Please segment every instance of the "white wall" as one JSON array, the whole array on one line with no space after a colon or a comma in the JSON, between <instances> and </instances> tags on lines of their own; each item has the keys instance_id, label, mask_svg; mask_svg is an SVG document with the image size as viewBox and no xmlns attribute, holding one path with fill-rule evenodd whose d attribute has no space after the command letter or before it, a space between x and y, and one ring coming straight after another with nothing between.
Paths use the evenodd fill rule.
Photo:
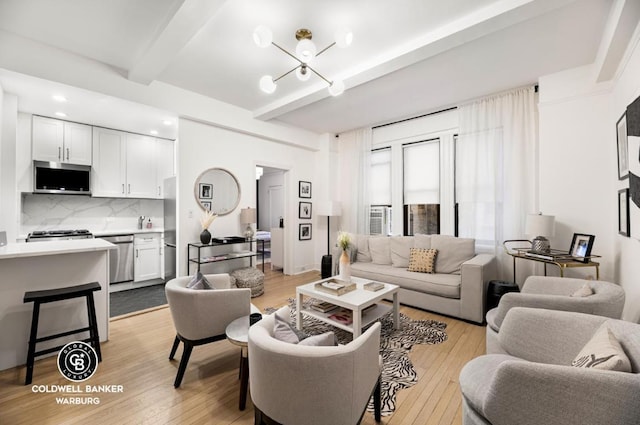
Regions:
<instances>
[{"instance_id":1,"label":"white wall","mask_svg":"<svg viewBox=\"0 0 640 425\"><path fill-rule=\"evenodd\" d=\"M640 94L640 51L636 38L628 61L624 62L614 81L597 84L593 82L593 69L589 66L574 69L540 78L540 207L544 214L556 215L556 234L552 241L552 247L568 249L574 232L596 235L593 253L601 256L600 279L621 283L626 293L626 303L622 318L636 322L640 319L640 264L637 260L640 256L640 242L636 239L619 236L617 226L617 190L628 186L628 180L618 181L616 147L616 123L628 104ZM581 277L595 277L594 268L570 270L567 275Z\"/></svg>"},{"instance_id":2,"label":"white wall","mask_svg":"<svg viewBox=\"0 0 640 425\"><path fill-rule=\"evenodd\" d=\"M19 197L16 191L16 150L17 128L17 97L11 94L3 93L0 87L0 230L7 231L7 242L13 242L17 239L18 225Z\"/></svg>"},{"instance_id":3,"label":"white wall","mask_svg":"<svg viewBox=\"0 0 640 425\"><path fill-rule=\"evenodd\" d=\"M323 183L314 181L316 163L315 150L291 146L186 119L179 119L179 140L177 146L178 167L177 174L178 195L177 216L178 238L178 261L179 275L187 275L186 258L187 244L198 240L201 230L199 221L202 211L197 205L193 193L193 185L198 175L206 169L213 167L225 168L235 175L241 185L241 194L240 207L255 207L256 198L255 167L258 164L286 170L284 177L285 199L285 273L291 274L313 269L317 260L313 241L316 237L314 228L312 241L298 241L298 180L312 181L314 191L322 187ZM240 235L243 228L239 220L240 209L236 209L230 214L217 218L210 227L210 231L214 237ZM236 261L214 264L212 271L225 271L224 268L238 268ZM310 201L314 202L315 195Z\"/></svg>"}]
</instances>

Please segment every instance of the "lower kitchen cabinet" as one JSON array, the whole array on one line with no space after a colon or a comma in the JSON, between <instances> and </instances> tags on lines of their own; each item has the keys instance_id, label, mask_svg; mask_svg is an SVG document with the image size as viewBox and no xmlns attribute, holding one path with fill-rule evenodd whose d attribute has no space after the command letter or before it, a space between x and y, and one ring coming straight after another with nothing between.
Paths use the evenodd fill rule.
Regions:
<instances>
[{"instance_id":1,"label":"lower kitchen cabinet","mask_svg":"<svg viewBox=\"0 0 640 425\"><path fill-rule=\"evenodd\" d=\"M147 234L137 234L134 238L134 282L144 281L152 279L161 278L162 274L161 264L161 237L160 233L149 233Z\"/></svg>"}]
</instances>

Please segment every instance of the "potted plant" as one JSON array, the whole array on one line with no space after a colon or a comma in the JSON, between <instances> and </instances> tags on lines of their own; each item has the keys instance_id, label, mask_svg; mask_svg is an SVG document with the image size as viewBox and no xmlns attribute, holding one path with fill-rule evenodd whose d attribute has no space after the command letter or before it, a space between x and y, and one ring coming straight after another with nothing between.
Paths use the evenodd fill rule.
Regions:
<instances>
[{"instance_id":1,"label":"potted plant","mask_svg":"<svg viewBox=\"0 0 640 425\"><path fill-rule=\"evenodd\" d=\"M211 240L211 234L208 229L212 222L217 218L217 214L213 214L212 212L207 210L201 218L200 217L200 222L203 229L200 235L200 240L202 244L209 244Z\"/></svg>"}]
</instances>

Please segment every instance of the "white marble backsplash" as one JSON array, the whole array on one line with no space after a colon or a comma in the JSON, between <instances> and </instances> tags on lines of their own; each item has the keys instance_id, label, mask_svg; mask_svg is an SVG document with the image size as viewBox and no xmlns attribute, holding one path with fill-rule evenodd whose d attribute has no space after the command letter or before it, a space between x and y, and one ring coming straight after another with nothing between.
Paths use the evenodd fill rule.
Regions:
<instances>
[{"instance_id":1,"label":"white marble backsplash","mask_svg":"<svg viewBox=\"0 0 640 425\"><path fill-rule=\"evenodd\" d=\"M162 228L164 223L163 201L150 199L108 198L95 198L91 196L30 194L22 194L21 234L25 235L36 230L64 230L87 229L93 232L121 230L137 230L138 216L146 216L145 224L150 217L154 228Z\"/></svg>"}]
</instances>

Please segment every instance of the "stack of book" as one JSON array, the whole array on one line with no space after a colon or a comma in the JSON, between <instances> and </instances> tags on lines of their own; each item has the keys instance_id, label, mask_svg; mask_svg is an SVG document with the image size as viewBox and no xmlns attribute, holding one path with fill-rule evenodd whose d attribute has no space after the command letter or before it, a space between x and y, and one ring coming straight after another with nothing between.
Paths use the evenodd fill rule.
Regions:
<instances>
[{"instance_id":1,"label":"stack of book","mask_svg":"<svg viewBox=\"0 0 640 425\"><path fill-rule=\"evenodd\" d=\"M312 304L310 307L313 309L324 313L332 311L338 308L338 306L330 303L328 302L319 302Z\"/></svg>"},{"instance_id":2,"label":"stack of book","mask_svg":"<svg viewBox=\"0 0 640 425\"><path fill-rule=\"evenodd\" d=\"M548 253L535 251L526 251L525 256L532 258L540 259L550 261L565 260L574 258L568 253L561 251L553 251Z\"/></svg>"}]
</instances>

